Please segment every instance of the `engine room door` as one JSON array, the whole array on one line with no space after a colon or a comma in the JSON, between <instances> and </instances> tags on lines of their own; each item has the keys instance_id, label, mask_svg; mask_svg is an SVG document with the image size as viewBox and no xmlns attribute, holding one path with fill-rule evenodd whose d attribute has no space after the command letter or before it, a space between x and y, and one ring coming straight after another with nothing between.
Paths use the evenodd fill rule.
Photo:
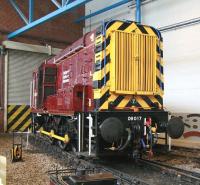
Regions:
<instances>
[{"instance_id":1,"label":"engine room door","mask_svg":"<svg viewBox=\"0 0 200 185\"><path fill-rule=\"evenodd\" d=\"M89 86L77 85L74 87L74 94L73 92L74 101L74 103L73 101L75 111L80 112L85 112L90 111L90 110L92 106L91 97L90 99L90 94L92 90L93 89Z\"/></svg>"}]
</instances>

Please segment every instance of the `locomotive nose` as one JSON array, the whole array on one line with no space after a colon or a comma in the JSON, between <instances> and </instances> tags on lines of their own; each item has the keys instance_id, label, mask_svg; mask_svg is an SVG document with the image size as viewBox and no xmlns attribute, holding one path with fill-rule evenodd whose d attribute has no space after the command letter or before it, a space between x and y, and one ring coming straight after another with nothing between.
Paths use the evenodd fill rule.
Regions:
<instances>
[{"instance_id":1,"label":"locomotive nose","mask_svg":"<svg viewBox=\"0 0 200 185\"><path fill-rule=\"evenodd\" d=\"M117 118L113 117L112 117L105 119L101 125L100 126L100 130L102 138L107 142L110 143L116 142L120 140L124 134L125 130L124 124Z\"/></svg>"},{"instance_id":2,"label":"locomotive nose","mask_svg":"<svg viewBox=\"0 0 200 185\"><path fill-rule=\"evenodd\" d=\"M173 139L177 139L181 137L183 135L184 131L184 125L183 121L179 118L178 117L174 117L170 119L167 126L167 132L169 136Z\"/></svg>"}]
</instances>

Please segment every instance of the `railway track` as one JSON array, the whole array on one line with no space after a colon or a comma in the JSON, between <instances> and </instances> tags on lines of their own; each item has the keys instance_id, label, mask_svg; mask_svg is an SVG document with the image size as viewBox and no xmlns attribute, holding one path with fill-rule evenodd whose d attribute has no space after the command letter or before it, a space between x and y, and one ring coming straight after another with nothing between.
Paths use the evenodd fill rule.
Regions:
<instances>
[{"instance_id":1,"label":"railway track","mask_svg":"<svg viewBox=\"0 0 200 185\"><path fill-rule=\"evenodd\" d=\"M139 159L137 163L130 161L124 162L121 160L115 161L109 162L111 161L94 160L82 158L75 155L71 153L63 151L58 147L50 144L47 139L39 135L35 136L31 136L30 140L31 144L36 148L34 149L40 150L60 160L63 165L76 169L88 169L100 172L109 172L113 174L118 180L118 185L130 185L128 184L137 185L167 185L171 184L176 185L200 185L200 174L198 173L185 170L171 166L158 162L143 159ZM59 174L56 168L54 166L53 171L57 171L54 175L55 180L62 179L55 176ZM58 184L62 184L60 181Z\"/></svg>"},{"instance_id":2,"label":"railway track","mask_svg":"<svg viewBox=\"0 0 200 185\"><path fill-rule=\"evenodd\" d=\"M170 158L174 157L177 158L177 157L180 158L186 158L198 163L200 163L200 149L196 149L190 148L179 147L173 146L171 151L168 151L168 147L162 146L160 144L156 150L157 155L158 154L165 155L166 157L168 156ZM194 157L194 154L198 154L196 155Z\"/></svg>"},{"instance_id":3,"label":"railway track","mask_svg":"<svg viewBox=\"0 0 200 185\"><path fill-rule=\"evenodd\" d=\"M109 172L111 173L118 179L119 185L151 185L142 179L136 178L130 175L115 169L113 169L110 167L106 167L102 165L95 163L94 162L89 160L85 160L74 155L68 152L62 151L60 148L50 144L47 139L43 139L45 138L39 136L33 137L31 135L30 143L35 146L37 150L42 150L42 152L46 152L49 155L51 155L59 159L65 166L69 166L74 168L78 170L80 169L84 169L88 170L88 169L99 172ZM60 171L55 168L57 167L53 167L48 173L54 171L54 172L58 172ZM55 177L53 178L58 180L62 178L58 178L54 176ZM62 185L62 184L61 180L58 184ZM55 173L55 175L59 175L59 173ZM61 174L63 174L63 172L61 169Z\"/></svg>"},{"instance_id":4,"label":"railway track","mask_svg":"<svg viewBox=\"0 0 200 185\"><path fill-rule=\"evenodd\" d=\"M167 165L160 162L154 161L143 159L139 159L140 162L145 164L150 165L163 171L169 174L170 175L174 175L175 177L179 177L180 179L181 180L187 184L200 185L200 173L194 172L195 171L190 171L183 169L172 166Z\"/></svg>"}]
</instances>

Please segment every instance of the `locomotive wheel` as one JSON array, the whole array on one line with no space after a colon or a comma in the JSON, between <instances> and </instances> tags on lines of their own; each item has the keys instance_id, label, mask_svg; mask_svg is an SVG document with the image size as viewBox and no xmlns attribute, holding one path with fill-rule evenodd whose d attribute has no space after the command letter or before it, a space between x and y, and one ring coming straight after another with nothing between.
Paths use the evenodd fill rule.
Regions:
<instances>
[{"instance_id":1,"label":"locomotive wheel","mask_svg":"<svg viewBox=\"0 0 200 185\"><path fill-rule=\"evenodd\" d=\"M58 143L59 147L63 150L69 150L69 143L65 143L62 141L58 141Z\"/></svg>"},{"instance_id":2,"label":"locomotive wheel","mask_svg":"<svg viewBox=\"0 0 200 185\"><path fill-rule=\"evenodd\" d=\"M77 151L77 147L76 140L70 140L69 146L68 150L72 152L72 153L76 153Z\"/></svg>"},{"instance_id":3,"label":"locomotive wheel","mask_svg":"<svg viewBox=\"0 0 200 185\"><path fill-rule=\"evenodd\" d=\"M32 114L32 129L36 134L36 130L37 131L42 127L45 122L44 116L37 116L37 114Z\"/></svg>"},{"instance_id":4,"label":"locomotive wheel","mask_svg":"<svg viewBox=\"0 0 200 185\"><path fill-rule=\"evenodd\" d=\"M77 151L76 142L73 138L74 138L74 132L76 131L76 127L74 125L74 121L70 120L71 118L60 117L62 118L58 119L59 124L58 122L57 134L62 137L65 137L65 135L68 135L70 140L68 143L66 143L62 141L58 140L58 142L57 142L59 147L63 150L71 151L75 153Z\"/></svg>"},{"instance_id":5,"label":"locomotive wheel","mask_svg":"<svg viewBox=\"0 0 200 185\"><path fill-rule=\"evenodd\" d=\"M44 119L45 120L43 125L44 131L51 132L51 130L54 130L55 133L54 127L53 129L54 124L54 120L53 117L51 117L45 116ZM48 136L46 136L50 144L54 145L56 143L56 139Z\"/></svg>"},{"instance_id":6,"label":"locomotive wheel","mask_svg":"<svg viewBox=\"0 0 200 185\"><path fill-rule=\"evenodd\" d=\"M77 150L76 146L72 143L67 143L67 144L61 141L58 141L58 144L61 149L65 151L71 151L72 153L76 153L77 151Z\"/></svg>"},{"instance_id":7,"label":"locomotive wheel","mask_svg":"<svg viewBox=\"0 0 200 185\"><path fill-rule=\"evenodd\" d=\"M54 145L56 143L56 139L48 136L48 139L51 145Z\"/></svg>"},{"instance_id":8,"label":"locomotive wheel","mask_svg":"<svg viewBox=\"0 0 200 185\"><path fill-rule=\"evenodd\" d=\"M64 119L62 119L61 118L60 123L58 130L58 135L63 137L67 134L68 134ZM62 141L58 141L58 146L63 150L69 150L69 143L65 143Z\"/></svg>"},{"instance_id":9,"label":"locomotive wheel","mask_svg":"<svg viewBox=\"0 0 200 185\"><path fill-rule=\"evenodd\" d=\"M77 148L72 142L71 146L71 150L74 154L75 153L77 152Z\"/></svg>"},{"instance_id":10,"label":"locomotive wheel","mask_svg":"<svg viewBox=\"0 0 200 185\"><path fill-rule=\"evenodd\" d=\"M34 127L35 131L37 131L41 128L40 124L36 122L35 124L34 122Z\"/></svg>"}]
</instances>

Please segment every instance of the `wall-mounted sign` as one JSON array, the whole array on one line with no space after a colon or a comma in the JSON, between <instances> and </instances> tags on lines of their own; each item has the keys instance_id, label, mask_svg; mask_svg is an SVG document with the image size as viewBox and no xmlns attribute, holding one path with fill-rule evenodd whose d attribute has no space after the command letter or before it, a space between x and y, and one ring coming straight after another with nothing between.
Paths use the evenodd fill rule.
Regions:
<instances>
[{"instance_id":1,"label":"wall-mounted sign","mask_svg":"<svg viewBox=\"0 0 200 185\"><path fill-rule=\"evenodd\" d=\"M66 83L70 82L69 81L70 76L69 72L70 74L70 70L65 71L63 73L63 78L62 76L63 80L63 84Z\"/></svg>"}]
</instances>

